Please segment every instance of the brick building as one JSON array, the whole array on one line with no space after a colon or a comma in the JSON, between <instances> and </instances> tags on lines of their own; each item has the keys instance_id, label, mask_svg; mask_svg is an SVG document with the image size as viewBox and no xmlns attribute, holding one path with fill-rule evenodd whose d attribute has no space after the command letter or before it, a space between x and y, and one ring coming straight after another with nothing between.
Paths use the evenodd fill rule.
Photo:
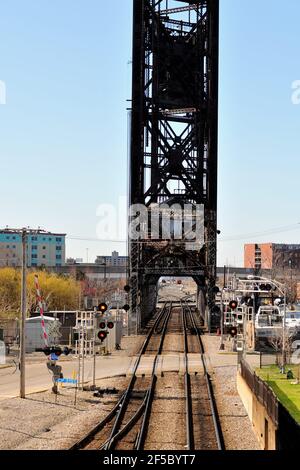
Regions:
<instances>
[{"instance_id":1,"label":"brick building","mask_svg":"<svg viewBox=\"0 0 300 470\"><path fill-rule=\"evenodd\" d=\"M248 269L263 270L275 270L273 269L284 270L288 269L295 270L300 270L300 245L292 245L282 244L266 243L264 244L247 244L244 248L244 267Z\"/></svg>"}]
</instances>

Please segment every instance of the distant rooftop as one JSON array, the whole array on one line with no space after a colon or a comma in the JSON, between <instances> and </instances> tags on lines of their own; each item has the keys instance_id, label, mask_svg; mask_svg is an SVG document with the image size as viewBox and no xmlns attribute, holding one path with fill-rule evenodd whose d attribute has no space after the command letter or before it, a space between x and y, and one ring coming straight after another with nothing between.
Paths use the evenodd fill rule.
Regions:
<instances>
[{"instance_id":1,"label":"distant rooftop","mask_svg":"<svg viewBox=\"0 0 300 470\"><path fill-rule=\"evenodd\" d=\"M37 229L32 229L29 227L23 227L26 228L29 230L31 230L37 235L50 235L61 236L65 236L68 234L64 233L60 233L47 231L39 228ZM19 229L6 227L4 229L0 229L0 233L3 234L11 234L18 233L23 229Z\"/></svg>"}]
</instances>

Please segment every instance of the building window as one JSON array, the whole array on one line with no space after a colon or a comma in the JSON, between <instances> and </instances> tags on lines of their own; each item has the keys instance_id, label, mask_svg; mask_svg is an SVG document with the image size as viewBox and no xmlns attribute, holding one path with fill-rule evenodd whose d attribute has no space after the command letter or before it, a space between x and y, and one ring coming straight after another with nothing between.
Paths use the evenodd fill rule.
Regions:
<instances>
[{"instance_id":1,"label":"building window","mask_svg":"<svg viewBox=\"0 0 300 470\"><path fill-rule=\"evenodd\" d=\"M38 248L38 246L36 245L32 245L32 250L37 250Z\"/></svg>"},{"instance_id":2,"label":"building window","mask_svg":"<svg viewBox=\"0 0 300 470\"><path fill-rule=\"evenodd\" d=\"M6 248L9 249L10 247L10 245L7 245Z\"/></svg>"},{"instance_id":3,"label":"building window","mask_svg":"<svg viewBox=\"0 0 300 470\"><path fill-rule=\"evenodd\" d=\"M43 246L42 249L45 250L46 250L46 246Z\"/></svg>"},{"instance_id":4,"label":"building window","mask_svg":"<svg viewBox=\"0 0 300 470\"><path fill-rule=\"evenodd\" d=\"M39 239L36 237L31 237L32 242L33 241L37 241Z\"/></svg>"},{"instance_id":5,"label":"building window","mask_svg":"<svg viewBox=\"0 0 300 470\"><path fill-rule=\"evenodd\" d=\"M56 242L62 242L62 238L58 237L57 239L56 237Z\"/></svg>"},{"instance_id":6,"label":"building window","mask_svg":"<svg viewBox=\"0 0 300 470\"><path fill-rule=\"evenodd\" d=\"M56 260L61 260L62 258L62 256L60 255L56 255Z\"/></svg>"},{"instance_id":7,"label":"building window","mask_svg":"<svg viewBox=\"0 0 300 470\"><path fill-rule=\"evenodd\" d=\"M60 246L56 246L56 250L58 251L62 251L62 247Z\"/></svg>"},{"instance_id":8,"label":"building window","mask_svg":"<svg viewBox=\"0 0 300 470\"><path fill-rule=\"evenodd\" d=\"M37 259L38 258L37 254L32 254L31 258L32 256L32 259Z\"/></svg>"},{"instance_id":9,"label":"building window","mask_svg":"<svg viewBox=\"0 0 300 470\"><path fill-rule=\"evenodd\" d=\"M45 259L46 257L46 255L43 255L42 258Z\"/></svg>"}]
</instances>

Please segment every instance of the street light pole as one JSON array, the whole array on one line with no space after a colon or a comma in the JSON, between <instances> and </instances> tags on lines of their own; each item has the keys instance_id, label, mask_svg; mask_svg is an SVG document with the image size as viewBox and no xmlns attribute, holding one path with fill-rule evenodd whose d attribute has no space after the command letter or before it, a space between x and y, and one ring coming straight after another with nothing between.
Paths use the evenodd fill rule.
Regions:
<instances>
[{"instance_id":1,"label":"street light pole","mask_svg":"<svg viewBox=\"0 0 300 470\"><path fill-rule=\"evenodd\" d=\"M20 398L25 399L25 363L26 353L25 336L26 314L26 278L27 256L27 230L23 228L22 233L22 264L21 287L21 316L20 339Z\"/></svg>"}]
</instances>

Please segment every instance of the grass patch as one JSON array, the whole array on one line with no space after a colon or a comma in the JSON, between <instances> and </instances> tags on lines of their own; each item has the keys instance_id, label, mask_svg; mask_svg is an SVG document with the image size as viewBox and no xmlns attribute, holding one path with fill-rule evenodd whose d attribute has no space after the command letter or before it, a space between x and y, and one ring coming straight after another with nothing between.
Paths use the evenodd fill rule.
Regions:
<instances>
[{"instance_id":1,"label":"grass patch","mask_svg":"<svg viewBox=\"0 0 300 470\"><path fill-rule=\"evenodd\" d=\"M297 378L299 374L299 366L288 366L287 369L292 369L295 379L293 380L287 380L286 375L280 374L278 366L274 365L272 366L264 367L256 370L256 374L262 379L270 386L281 403L290 413L297 422L300 423L300 384L296 385L292 384Z\"/></svg>"}]
</instances>

